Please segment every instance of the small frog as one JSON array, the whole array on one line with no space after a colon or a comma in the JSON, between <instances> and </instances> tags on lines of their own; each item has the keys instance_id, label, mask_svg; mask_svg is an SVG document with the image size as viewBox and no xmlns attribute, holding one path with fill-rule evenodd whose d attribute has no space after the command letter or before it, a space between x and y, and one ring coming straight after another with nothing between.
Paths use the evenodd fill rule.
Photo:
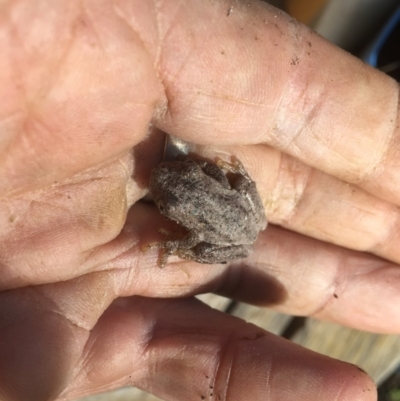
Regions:
<instances>
[{"instance_id":1,"label":"small frog","mask_svg":"<svg viewBox=\"0 0 400 401\"><path fill-rule=\"evenodd\" d=\"M214 264L247 257L252 252L252 246L260 232L266 228L267 224L262 203L255 184L250 177L239 160L235 159L233 163L228 163L220 159L215 163L194 160L187 157L182 160L161 163L152 170L150 181L150 190L155 203L162 214L178 223L187 229L188 233L184 238L155 243L146 246L147 249L156 247L166 249L158 262L160 268L166 264L169 255L174 255L201 263ZM222 169L224 169L236 175L232 186Z\"/></svg>"}]
</instances>

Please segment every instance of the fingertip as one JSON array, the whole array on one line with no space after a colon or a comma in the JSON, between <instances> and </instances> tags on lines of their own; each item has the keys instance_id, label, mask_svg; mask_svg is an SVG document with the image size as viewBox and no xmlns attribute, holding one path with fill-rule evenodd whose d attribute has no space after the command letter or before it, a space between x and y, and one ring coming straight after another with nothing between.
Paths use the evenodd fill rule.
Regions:
<instances>
[{"instance_id":1,"label":"fingertip","mask_svg":"<svg viewBox=\"0 0 400 401\"><path fill-rule=\"evenodd\" d=\"M377 388L375 383L371 377L362 369L355 365L328 358L332 361L329 380L322 382L321 389L321 399L325 400L356 401L377 401Z\"/></svg>"}]
</instances>

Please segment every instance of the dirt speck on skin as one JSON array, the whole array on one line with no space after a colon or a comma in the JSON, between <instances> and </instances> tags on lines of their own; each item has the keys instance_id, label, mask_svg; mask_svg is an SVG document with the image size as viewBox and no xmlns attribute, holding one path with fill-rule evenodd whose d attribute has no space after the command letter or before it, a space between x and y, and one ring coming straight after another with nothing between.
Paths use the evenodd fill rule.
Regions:
<instances>
[{"instance_id":1,"label":"dirt speck on skin","mask_svg":"<svg viewBox=\"0 0 400 401\"><path fill-rule=\"evenodd\" d=\"M297 56L293 58L291 62L291 66L292 64L293 66L298 65L300 61L298 57Z\"/></svg>"}]
</instances>

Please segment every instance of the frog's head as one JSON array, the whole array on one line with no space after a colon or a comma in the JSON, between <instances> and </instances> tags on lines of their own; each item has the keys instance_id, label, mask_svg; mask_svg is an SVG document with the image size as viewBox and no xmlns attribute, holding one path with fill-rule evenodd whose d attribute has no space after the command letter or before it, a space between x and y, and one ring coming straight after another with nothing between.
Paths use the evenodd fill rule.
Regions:
<instances>
[{"instance_id":1,"label":"frog's head","mask_svg":"<svg viewBox=\"0 0 400 401\"><path fill-rule=\"evenodd\" d=\"M180 169L176 166L170 163L162 163L154 168L151 174L150 181L150 190L154 202L162 214L173 219L176 213L175 209L179 203L179 197L178 195L179 189L177 190L176 186L180 179L179 176Z\"/></svg>"}]
</instances>

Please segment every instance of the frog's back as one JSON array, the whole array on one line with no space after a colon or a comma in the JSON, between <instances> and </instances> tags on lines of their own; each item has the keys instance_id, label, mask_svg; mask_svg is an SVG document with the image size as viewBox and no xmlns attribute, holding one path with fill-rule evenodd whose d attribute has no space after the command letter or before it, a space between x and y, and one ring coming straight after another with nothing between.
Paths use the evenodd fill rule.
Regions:
<instances>
[{"instance_id":1,"label":"frog's back","mask_svg":"<svg viewBox=\"0 0 400 401\"><path fill-rule=\"evenodd\" d=\"M195 183L191 182L192 188L186 192L178 191L177 195L181 197L180 201L183 209L183 215L190 216L190 219L176 219L190 231L194 231L201 235L204 241L215 244L252 244L255 240L260 230L260 224L249 208L247 200L236 190L223 187L211 177L206 176L201 180Z\"/></svg>"}]
</instances>

